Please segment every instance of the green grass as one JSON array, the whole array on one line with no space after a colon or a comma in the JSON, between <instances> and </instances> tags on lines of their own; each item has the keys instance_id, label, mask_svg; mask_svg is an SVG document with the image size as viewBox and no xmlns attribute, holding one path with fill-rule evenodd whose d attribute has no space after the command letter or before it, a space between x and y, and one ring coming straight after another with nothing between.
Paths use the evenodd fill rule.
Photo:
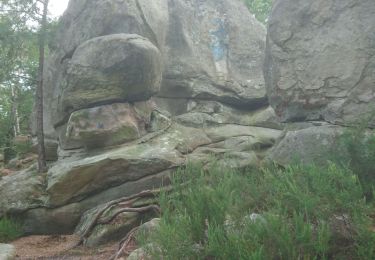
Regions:
<instances>
[{"instance_id":1,"label":"green grass","mask_svg":"<svg viewBox=\"0 0 375 260\"><path fill-rule=\"evenodd\" d=\"M358 124L358 127L347 130L343 135L338 138L337 144L334 148L332 154L337 155L332 159L336 163L344 167L347 167L353 171L358 177L362 186L367 199L371 201L374 199L375 175L375 132L365 128L363 124Z\"/></svg>"},{"instance_id":2,"label":"green grass","mask_svg":"<svg viewBox=\"0 0 375 260\"><path fill-rule=\"evenodd\" d=\"M17 221L7 218L6 219L5 217L0 219L0 243L4 243L9 242L21 236L22 235L21 226Z\"/></svg>"},{"instance_id":3,"label":"green grass","mask_svg":"<svg viewBox=\"0 0 375 260\"><path fill-rule=\"evenodd\" d=\"M208 170L204 170L198 165L190 165L185 169L180 169L173 178L174 191L169 194L161 194L160 201L162 211L161 224L157 231L142 243L153 243L155 251L149 250L154 259L321 259L375 259L375 234L370 230L372 222L370 216L373 211L372 206L364 199L362 186L357 176L348 168L331 164L327 167L293 165L283 170L273 166L262 169L245 171L241 172L213 166ZM256 213L258 217L254 220L249 217ZM339 218L345 220L340 222Z\"/></svg>"}]
</instances>

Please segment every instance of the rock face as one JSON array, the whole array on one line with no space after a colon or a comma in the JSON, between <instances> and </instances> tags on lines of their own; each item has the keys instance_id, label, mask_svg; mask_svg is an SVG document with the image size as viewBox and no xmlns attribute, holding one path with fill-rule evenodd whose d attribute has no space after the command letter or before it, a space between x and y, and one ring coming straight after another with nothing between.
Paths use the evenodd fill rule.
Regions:
<instances>
[{"instance_id":1,"label":"rock face","mask_svg":"<svg viewBox=\"0 0 375 260\"><path fill-rule=\"evenodd\" d=\"M7 214L13 214L20 213L35 207L42 205L45 198L45 178L37 173L36 169L31 169L23 171L1 178L0 182L0 216Z\"/></svg>"},{"instance_id":2,"label":"rock face","mask_svg":"<svg viewBox=\"0 0 375 260\"><path fill-rule=\"evenodd\" d=\"M264 39L265 33L264 27L251 16L242 1L212 0L200 1L168 0L169 20L166 41L166 48L164 52L165 68L160 96L174 98L190 98L211 99L231 104L246 106L256 106L256 104L264 101L265 96L264 81L260 70L263 62Z\"/></svg>"},{"instance_id":3,"label":"rock face","mask_svg":"<svg viewBox=\"0 0 375 260\"><path fill-rule=\"evenodd\" d=\"M327 125L312 125L301 129L289 130L284 136L267 155L268 159L281 165L286 165L296 162L309 164L313 163L324 164L328 160L334 146L338 138L344 132L344 128L339 126L334 126L326 124Z\"/></svg>"},{"instance_id":4,"label":"rock face","mask_svg":"<svg viewBox=\"0 0 375 260\"><path fill-rule=\"evenodd\" d=\"M265 44L265 28L249 12L241 0L204 0L156 0L151 2L146 0L122 0L118 1L104 0L71 0L68 9L62 18L53 52L46 66L45 79L46 88L45 93L45 130L47 137L56 137L55 128L65 124L69 118L71 112L116 100L140 101L154 94L160 87L160 71L163 73L161 89L158 95L170 99L181 98L207 100L215 100L241 107L254 108L266 103L265 89L262 68ZM164 64L160 65L159 51Z\"/></svg>"},{"instance_id":5,"label":"rock face","mask_svg":"<svg viewBox=\"0 0 375 260\"><path fill-rule=\"evenodd\" d=\"M276 0L269 22L265 68L265 77L269 99L276 112L283 120L292 121L309 119L314 120L322 119L331 123L346 124L351 124L359 119L370 115L375 109L372 105L375 101L375 33L374 29L375 19L375 6L373 0L354 1L350 0L301 0L297 2L290 0ZM375 127L375 120L369 121L369 126Z\"/></svg>"},{"instance_id":6,"label":"rock face","mask_svg":"<svg viewBox=\"0 0 375 260\"><path fill-rule=\"evenodd\" d=\"M215 156L223 166L232 167L248 167L257 165L264 156L266 151L281 137L281 130L227 124L221 127L197 128L186 127L173 122L169 127L161 131L150 133L143 137L125 145L117 147L109 147L96 151L82 153L58 161L49 171L45 180L39 175L26 172L21 172L0 182L1 187L0 192L0 214L11 213L24 217L24 229L27 234L43 234L68 233L73 231L83 213L100 204L148 189L157 188L166 183L169 175L177 167L184 165L188 162L200 162L207 165Z\"/></svg>"}]
</instances>

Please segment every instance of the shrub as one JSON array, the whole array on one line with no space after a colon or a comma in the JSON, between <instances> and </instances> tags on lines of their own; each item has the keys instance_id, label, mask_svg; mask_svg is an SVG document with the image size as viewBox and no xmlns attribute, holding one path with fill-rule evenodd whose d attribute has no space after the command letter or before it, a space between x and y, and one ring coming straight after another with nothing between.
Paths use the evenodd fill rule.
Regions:
<instances>
[{"instance_id":1,"label":"shrub","mask_svg":"<svg viewBox=\"0 0 375 260\"><path fill-rule=\"evenodd\" d=\"M336 155L333 160L339 165L350 168L358 177L363 188L365 196L370 200L372 200L374 196L373 195L375 184L375 133L365 128L363 124L359 124L357 128L348 129L343 135L338 138L337 145L332 154Z\"/></svg>"},{"instance_id":2,"label":"shrub","mask_svg":"<svg viewBox=\"0 0 375 260\"><path fill-rule=\"evenodd\" d=\"M0 219L0 243L8 242L13 240L21 236L22 235L21 226L17 221L5 217Z\"/></svg>"},{"instance_id":3,"label":"shrub","mask_svg":"<svg viewBox=\"0 0 375 260\"><path fill-rule=\"evenodd\" d=\"M149 252L156 259L270 259L374 259L375 234L370 231L370 207L364 202L362 189L357 177L348 169L331 164L327 167L293 165L285 169L279 169L273 166L263 169L240 172L215 166L206 171L199 166L189 166L185 169L180 169L174 176L172 183L174 190L171 194L164 193L160 198L162 215L159 229L145 243L152 243L157 246ZM340 226L339 220L345 220L344 231L335 226Z\"/></svg>"}]
</instances>

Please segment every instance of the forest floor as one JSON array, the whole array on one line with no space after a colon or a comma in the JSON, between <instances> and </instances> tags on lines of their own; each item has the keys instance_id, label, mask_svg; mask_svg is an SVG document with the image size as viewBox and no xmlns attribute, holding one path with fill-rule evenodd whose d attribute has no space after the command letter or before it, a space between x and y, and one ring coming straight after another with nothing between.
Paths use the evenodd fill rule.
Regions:
<instances>
[{"instance_id":1,"label":"forest floor","mask_svg":"<svg viewBox=\"0 0 375 260\"><path fill-rule=\"evenodd\" d=\"M118 248L118 244L117 242L93 248L82 247L82 246L71 249L74 244L78 241L78 237L73 235L57 235L53 236L33 236L23 237L11 243L16 247L16 259L25 260L102 260L110 259L116 252Z\"/></svg>"}]
</instances>

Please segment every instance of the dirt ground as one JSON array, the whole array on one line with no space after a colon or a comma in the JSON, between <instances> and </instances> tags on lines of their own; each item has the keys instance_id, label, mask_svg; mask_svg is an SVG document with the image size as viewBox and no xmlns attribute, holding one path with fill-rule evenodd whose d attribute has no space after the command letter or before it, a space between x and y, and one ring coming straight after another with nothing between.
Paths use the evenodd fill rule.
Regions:
<instances>
[{"instance_id":1,"label":"dirt ground","mask_svg":"<svg viewBox=\"0 0 375 260\"><path fill-rule=\"evenodd\" d=\"M71 235L69 236L31 236L20 238L12 243L16 249L16 259L27 260L95 260L108 259L115 254L118 247L118 243L114 243L94 248L78 247L71 250L72 246L79 240L76 236Z\"/></svg>"}]
</instances>

